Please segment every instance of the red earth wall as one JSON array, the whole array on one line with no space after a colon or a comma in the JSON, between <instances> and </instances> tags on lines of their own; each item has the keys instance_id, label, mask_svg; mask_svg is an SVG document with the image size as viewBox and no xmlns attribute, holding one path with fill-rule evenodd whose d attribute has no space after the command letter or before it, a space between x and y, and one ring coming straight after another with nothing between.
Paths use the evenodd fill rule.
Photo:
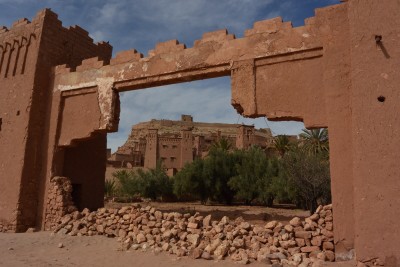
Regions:
<instances>
[{"instance_id":1,"label":"red earth wall","mask_svg":"<svg viewBox=\"0 0 400 267\"><path fill-rule=\"evenodd\" d=\"M9 43L33 32L36 37L29 48L24 73L17 65L15 77L12 68L0 77L0 115L1 119L0 144L0 185L4 192L0 197L0 222L14 230L21 231L34 224L42 226L46 195L52 176L62 176L82 161L83 172L96 172L93 162L101 162L99 157L90 162L82 158L92 155L85 149L90 148L105 155L105 133L117 130L119 117L119 101L118 92L215 77L231 75L232 85L232 105L245 116L254 117L265 116L272 120L302 120L307 128L328 127L330 135L330 150L336 256L338 260L347 260L355 256L360 261L378 258L388 266L400 265L400 251L397 245L400 239L400 232L395 230L399 219L400 157L400 126L398 113L400 69L400 2L395 0L348 0L341 4L316 10L315 17L307 19L304 26L295 28L278 18L255 23L253 28L246 31L243 38L238 38L224 30L206 33L189 48L175 40L159 43L146 59L135 50L123 51L110 60L110 47L106 44L94 45L81 28L63 29L54 14L47 10L40 13L33 23L39 25L34 28L24 20L20 21L10 31L0 30L0 52ZM88 182L100 185L101 171ZM82 48L73 55L67 44ZM70 172L71 176L81 181L79 174ZM56 67L53 73L50 68L62 64L70 64ZM94 201L93 208L102 203Z\"/></svg>"}]
</instances>

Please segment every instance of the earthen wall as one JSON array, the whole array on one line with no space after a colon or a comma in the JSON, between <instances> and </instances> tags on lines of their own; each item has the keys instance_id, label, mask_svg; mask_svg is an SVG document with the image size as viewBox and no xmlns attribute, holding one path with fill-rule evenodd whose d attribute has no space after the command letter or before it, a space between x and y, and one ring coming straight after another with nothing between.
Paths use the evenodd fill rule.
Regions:
<instances>
[{"instance_id":1,"label":"earthen wall","mask_svg":"<svg viewBox=\"0 0 400 267\"><path fill-rule=\"evenodd\" d=\"M85 58L97 55L108 59L111 55L111 46L104 44L95 45L84 30L77 27L67 29L63 28L56 14L47 9L38 13L31 23L26 19L17 20L9 30L3 26L0 30L0 60L1 72L0 77L1 83L0 112L1 123L0 140L1 145L0 158L2 164L0 172L5 177L0 180L0 185L4 190L0 197L0 205L3 211L0 215L1 219L10 223L13 229L20 231L37 225L37 216L41 217L38 207L43 207L45 191L44 187L45 159L44 148L46 140L48 122L47 118L53 73L52 68L59 64L69 63L71 66L75 66ZM22 164L13 164L18 161ZM7 167L7 171L3 168Z\"/></svg>"},{"instance_id":2,"label":"earthen wall","mask_svg":"<svg viewBox=\"0 0 400 267\"><path fill-rule=\"evenodd\" d=\"M73 212L77 210L73 202L71 194L72 194L72 185L70 179L66 177L62 177L56 176L51 179L49 188L48 189L48 197L46 203L47 207L46 214L45 225L44 230L52 230L59 225L59 223L62 217Z\"/></svg>"},{"instance_id":3,"label":"earthen wall","mask_svg":"<svg viewBox=\"0 0 400 267\"><path fill-rule=\"evenodd\" d=\"M11 29L0 28L0 149L0 185L4 192L0 196L0 228L21 231L32 225L43 225L48 189L53 176L69 176L72 182L74 203L95 209L102 204L106 147L106 133L117 130L119 118L119 92L189 81L230 75L232 83L232 104L240 114L251 117L265 116L272 120L302 120L307 128L328 127L330 132L331 150L331 164L336 260L346 260L355 257L362 263L377 259L389 266L398 266L400 259L397 243L400 237L394 230L400 214L392 212L400 207L398 193L400 128L397 104L400 97L396 88L400 82L399 70L400 3L396 0L348 0L341 4L317 10L315 17L306 20L304 26L295 28L280 18L257 22L239 39L225 30L207 33L190 48L174 40L157 44L146 58L135 50L123 51L110 60L111 48L108 44L95 45L84 30L79 27L64 29L54 13L44 10L30 23L26 20L17 21ZM184 133L181 148L182 159L187 159L192 147L192 137ZM147 143L146 150L157 150L158 144L157 132L153 132ZM88 103L85 113L74 118L79 103ZM154 168L158 156L156 151L148 163ZM93 184L91 192L86 189L88 183ZM79 128L69 130L68 123ZM70 64L54 68L58 64Z\"/></svg>"}]
</instances>

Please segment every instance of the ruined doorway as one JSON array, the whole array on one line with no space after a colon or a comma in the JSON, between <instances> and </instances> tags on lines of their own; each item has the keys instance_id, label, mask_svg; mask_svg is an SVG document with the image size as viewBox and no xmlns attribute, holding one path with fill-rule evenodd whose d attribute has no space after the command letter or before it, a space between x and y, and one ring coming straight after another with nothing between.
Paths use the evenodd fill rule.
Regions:
<instances>
[{"instance_id":1,"label":"ruined doorway","mask_svg":"<svg viewBox=\"0 0 400 267\"><path fill-rule=\"evenodd\" d=\"M164 120L166 124L170 121L176 121L189 119L184 114L191 116L194 122L200 122L255 125L256 128L268 128L273 127L273 134L279 134L283 133L292 134L298 134L304 126L304 123L292 122L285 122L281 123L273 122L268 122L265 118L247 119L237 114L236 110L231 106L231 86L230 76L197 81L130 91L120 93L121 107L121 112L118 133L112 133L107 135L107 146L113 154L121 147L123 147L129 135L131 135L132 125L142 122L151 122L151 120ZM106 173L106 179L113 180L113 172L119 170L128 170L136 164L127 165L128 160L124 160L122 148L117 164L109 160ZM175 162L180 160L173 156L169 157L159 156L162 160L166 161L170 160ZM176 170L172 170L168 173L176 173ZM113 160L118 159L115 154Z\"/></svg>"},{"instance_id":2,"label":"ruined doorway","mask_svg":"<svg viewBox=\"0 0 400 267\"><path fill-rule=\"evenodd\" d=\"M73 187L72 196L75 206L80 210L87 208L90 210L95 210L98 208L103 206L104 202L103 196L104 194L104 176L105 170L104 163L106 159L106 133L96 133L88 139L73 143L70 147L66 147L63 151L64 155L64 162L62 175L69 178Z\"/></svg>"}]
</instances>

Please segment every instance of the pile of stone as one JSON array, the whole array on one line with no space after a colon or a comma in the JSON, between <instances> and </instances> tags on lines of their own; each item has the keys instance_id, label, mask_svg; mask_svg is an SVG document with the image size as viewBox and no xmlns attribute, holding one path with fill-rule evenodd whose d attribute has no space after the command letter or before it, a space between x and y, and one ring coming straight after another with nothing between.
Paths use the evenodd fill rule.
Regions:
<instances>
[{"instance_id":1,"label":"pile of stone","mask_svg":"<svg viewBox=\"0 0 400 267\"><path fill-rule=\"evenodd\" d=\"M271 221L263 225L253 225L245 221L240 217L232 221L226 216L218 221L212 219L211 215L203 217L198 214L164 213L149 206L144 208L137 204L119 209L110 209L102 208L93 212L86 210L80 212L76 211L63 217L54 232L72 235L104 235L110 237L118 237L121 242L121 249L139 249L146 250L151 249L155 252L163 251L179 256L189 256L196 259L228 259L245 264L255 261L271 264L295 266L312 266L313 262L334 261L333 226L332 205L320 206L313 215L303 220L297 217L293 218L290 223L285 225L277 221Z\"/></svg>"},{"instance_id":2,"label":"pile of stone","mask_svg":"<svg viewBox=\"0 0 400 267\"><path fill-rule=\"evenodd\" d=\"M0 220L0 233L13 232L15 232L16 228L15 225L15 221L12 223L8 223L5 221Z\"/></svg>"},{"instance_id":3,"label":"pile of stone","mask_svg":"<svg viewBox=\"0 0 400 267\"><path fill-rule=\"evenodd\" d=\"M72 185L70 179L66 177L55 176L50 180L51 186L49 186L47 202L47 206L45 218L45 230L53 229L53 228L57 227L59 219L64 215L71 213L77 210L73 202L71 194L72 192Z\"/></svg>"}]
</instances>

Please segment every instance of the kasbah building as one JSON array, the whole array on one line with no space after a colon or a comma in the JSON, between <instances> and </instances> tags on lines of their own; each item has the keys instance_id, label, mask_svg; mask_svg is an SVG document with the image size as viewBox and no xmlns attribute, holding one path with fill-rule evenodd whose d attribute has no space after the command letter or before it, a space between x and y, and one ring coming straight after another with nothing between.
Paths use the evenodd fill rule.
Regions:
<instances>
[{"instance_id":1,"label":"kasbah building","mask_svg":"<svg viewBox=\"0 0 400 267\"><path fill-rule=\"evenodd\" d=\"M124 168L143 167L147 169L155 168L159 161L170 177L178 171L182 169L186 163L190 163L196 158L203 158L207 155L212 144L224 138L228 141L231 149L247 149L253 146L257 146L263 149L267 153L273 153L273 137L269 128L257 129L252 125L219 123L213 123L197 122L193 121L193 117L189 115L181 115L181 121L165 120L159 120L153 119L148 122L143 122L133 126L131 133L124 145L118 148L112 155L110 149L108 149L106 178L111 178L112 172L120 168ZM295 139L296 135L289 138Z\"/></svg>"},{"instance_id":2,"label":"kasbah building","mask_svg":"<svg viewBox=\"0 0 400 267\"><path fill-rule=\"evenodd\" d=\"M396 0L342 0L340 4L317 9L314 16L306 19L304 26L296 27L280 18L258 21L239 38L224 29L206 33L189 48L175 40L158 43L145 57L134 49L119 52L113 58L111 45L104 42L94 44L87 31L77 26L65 28L56 13L48 9L41 10L31 21L24 19L17 20L10 28L0 26L0 232L24 232L31 227L47 229L66 214L65 203L54 201L54 191L60 177L70 184L79 184L78 206L95 210L104 205L104 190L107 148L107 133L118 131L120 107L119 93L127 91L183 82L227 76L231 78L232 104L239 114L249 117L264 117L277 121L303 121L306 128L328 127L330 140L330 164L335 255L337 259L346 260L353 259L362 262L378 259L387 266L400 266L400 232L398 228L400 217L400 135L399 96L400 73L400 2ZM155 132L152 140L158 140ZM189 140L190 133L183 138Z\"/></svg>"}]
</instances>

